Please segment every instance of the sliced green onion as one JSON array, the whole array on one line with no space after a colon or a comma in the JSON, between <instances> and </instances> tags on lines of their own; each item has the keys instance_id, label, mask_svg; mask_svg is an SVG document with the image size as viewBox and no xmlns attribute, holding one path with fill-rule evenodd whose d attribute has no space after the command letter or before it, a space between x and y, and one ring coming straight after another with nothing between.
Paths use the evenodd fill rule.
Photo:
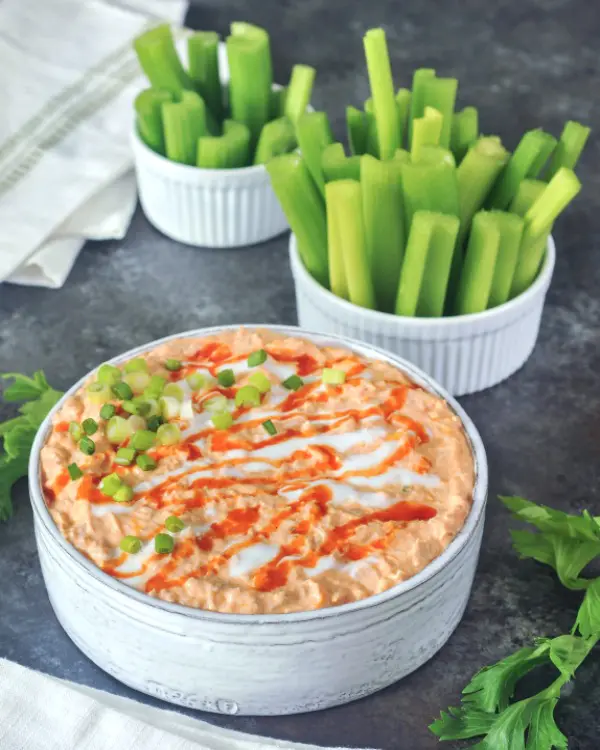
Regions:
<instances>
[{"instance_id":1,"label":"sliced green onion","mask_svg":"<svg viewBox=\"0 0 600 750\"><path fill-rule=\"evenodd\" d=\"M122 378L122 374L119 368L109 364L102 364L98 370L97 374L97 378L100 383L111 386L119 382Z\"/></svg>"},{"instance_id":2,"label":"sliced green onion","mask_svg":"<svg viewBox=\"0 0 600 750\"><path fill-rule=\"evenodd\" d=\"M442 115L441 133L439 137L439 144L447 149L450 144L454 110L458 85L457 79L453 78L446 78L428 77L423 83L423 96L425 107L429 106L438 111Z\"/></svg>"},{"instance_id":3,"label":"sliced green onion","mask_svg":"<svg viewBox=\"0 0 600 750\"><path fill-rule=\"evenodd\" d=\"M147 424L145 419L138 415L131 415L127 420L130 426L131 430L131 435L136 431L146 429Z\"/></svg>"},{"instance_id":4,"label":"sliced green onion","mask_svg":"<svg viewBox=\"0 0 600 750\"><path fill-rule=\"evenodd\" d=\"M121 487L117 490L113 497L113 501L120 503L127 503L132 501L134 497L134 492L133 488L126 484L122 483Z\"/></svg>"},{"instance_id":5,"label":"sliced green onion","mask_svg":"<svg viewBox=\"0 0 600 750\"><path fill-rule=\"evenodd\" d=\"M401 148L407 143L408 133L408 123L410 114L411 98L411 93L410 89L404 88L400 88L396 93L396 103L398 122L398 143Z\"/></svg>"},{"instance_id":6,"label":"sliced green onion","mask_svg":"<svg viewBox=\"0 0 600 750\"><path fill-rule=\"evenodd\" d=\"M322 382L326 384L335 385L339 385L345 383L346 379L346 373L344 370L333 368L329 368L325 367L327 368L323 368L322 375Z\"/></svg>"},{"instance_id":7,"label":"sliced green onion","mask_svg":"<svg viewBox=\"0 0 600 750\"><path fill-rule=\"evenodd\" d=\"M418 210L414 214L411 223L400 276L396 305L396 315L411 317L416 314L424 274L434 226L436 213Z\"/></svg>"},{"instance_id":8,"label":"sliced green onion","mask_svg":"<svg viewBox=\"0 0 600 750\"><path fill-rule=\"evenodd\" d=\"M186 381L191 390L195 392L200 390L207 385L207 380L205 376L201 373L196 372L189 375L186 379Z\"/></svg>"},{"instance_id":9,"label":"sliced green onion","mask_svg":"<svg viewBox=\"0 0 600 750\"><path fill-rule=\"evenodd\" d=\"M305 65L297 64L293 66L289 84L288 84L284 111L287 118L294 124L298 121L301 115L305 113L310 101L313 86L316 73L315 68Z\"/></svg>"},{"instance_id":10,"label":"sliced green onion","mask_svg":"<svg viewBox=\"0 0 600 750\"><path fill-rule=\"evenodd\" d=\"M479 211L473 218L470 235L457 294L457 313L462 314L469 314L482 312L487 308L493 281L500 240L500 235L497 222L489 212Z\"/></svg>"},{"instance_id":11,"label":"sliced green onion","mask_svg":"<svg viewBox=\"0 0 600 750\"><path fill-rule=\"evenodd\" d=\"M170 398L174 398L181 402L184 400L185 395L183 389L175 383L170 383L165 386L162 396Z\"/></svg>"},{"instance_id":12,"label":"sliced green onion","mask_svg":"<svg viewBox=\"0 0 600 750\"><path fill-rule=\"evenodd\" d=\"M172 94L168 91L151 88L142 91L138 94L134 102L134 106L136 114L136 126L138 134L144 143L155 152L164 156L165 150L164 135L162 117L162 103L172 101Z\"/></svg>"},{"instance_id":13,"label":"sliced green onion","mask_svg":"<svg viewBox=\"0 0 600 750\"><path fill-rule=\"evenodd\" d=\"M302 157L297 152L276 157L267 164L267 168L273 189L279 201L298 243L298 249L304 265L310 274L324 287L328 287L327 244L327 230L323 199Z\"/></svg>"},{"instance_id":14,"label":"sliced green onion","mask_svg":"<svg viewBox=\"0 0 600 750\"><path fill-rule=\"evenodd\" d=\"M133 402L138 405L139 414L147 418L150 416L155 416L160 414L160 410L157 398L149 398L145 395L134 397ZM148 391L144 391L145 394Z\"/></svg>"},{"instance_id":15,"label":"sliced green onion","mask_svg":"<svg viewBox=\"0 0 600 750\"><path fill-rule=\"evenodd\" d=\"M560 168L567 168L573 170L576 165L590 133L590 128L582 125L574 121L568 121L565 125L551 160L548 171L547 178L549 180L557 173Z\"/></svg>"},{"instance_id":16,"label":"sliced green onion","mask_svg":"<svg viewBox=\"0 0 600 750\"><path fill-rule=\"evenodd\" d=\"M450 147L455 157L457 163L460 163L470 148L477 140L479 136L479 131L478 110L474 107L470 106L453 115L451 132Z\"/></svg>"},{"instance_id":17,"label":"sliced green onion","mask_svg":"<svg viewBox=\"0 0 600 750\"><path fill-rule=\"evenodd\" d=\"M217 380L219 384L223 387L227 388L233 386L235 382L235 376L234 371L230 368L222 370L217 374Z\"/></svg>"},{"instance_id":18,"label":"sliced green onion","mask_svg":"<svg viewBox=\"0 0 600 750\"><path fill-rule=\"evenodd\" d=\"M119 398L123 400L131 400L134 394L132 389L127 383L123 382L119 382L112 386L112 390L115 395Z\"/></svg>"},{"instance_id":19,"label":"sliced green onion","mask_svg":"<svg viewBox=\"0 0 600 750\"><path fill-rule=\"evenodd\" d=\"M154 89L165 89L178 98L182 95L184 89L194 88L192 82L182 65L176 50L171 29L169 25L165 23L143 33L134 40L134 45L141 67Z\"/></svg>"},{"instance_id":20,"label":"sliced green onion","mask_svg":"<svg viewBox=\"0 0 600 750\"><path fill-rule=\"evenodd\" d=\"M181 360L170 358L165 361L164 365L167 370L174 372L180 370L183 366Z\"/></svg>"},{"instance_id":21,"label":"sliced green onion","mask_svg":"<svg viewBox=\"0 0 600 750\"><path fill-rule=\"evenodd\" d=\"M260 133L253 161L253 165L265 164L275 157L281 155L286 154L295 149L297 145L296 134L292 123L287 117L283 117L271 121L265 124Z\"/></svg>"},{"instance_id":22,"label":"sliced green onion","mask_svg":"<svg viewBox=\"0 0 600 750\"><path fill-rule=\"evenodd\" d=\"M137 456L136 461L137 466L143 470L146 471L154 470L157 466L156 461L150 456L146 454L141 454Z\"/></svg>"},{"instance_id":23,"label":"sliced green onion","mask_svg":"<svg viewBox=\"0 0 600 750\"><path fill-rule=\"evenodd\" d=\"M282 386L289 390L296 391L300 389L304 385L304 381L297 375L295 374L290 376L282 382Z\"/></svg>"},{"instance_id":24,"label":"sliced green onion","mask_svg":"<svg viewBox=\"0 0 600 750\"><path fill-rule=\"evenodd\" d=\"M67 466L67 470L69 474L71 480L76 480L82 477L83 473L76 463L72 463Z\"/></svg>"},{"instance_id":25,"label":"sliced green onion","mask_svg":"<svg viewBox=\"0 0 600 750\"><path fill-rule=\"evenodd\" d=\"M91 402L97 404L104 404L111 400L113 396L112 397L111 387L105 384L98 382L92 382L87 388L88 395Z\"/></svg>"},{"instance_id":26,"label":"sliced green onion","mask_svg":"<svg viewBox=\"0 0 600 750\"><path fill-rule=\"evenodd\" d=\"M433 213L430 218L433 224L416 312L417 316L426 317L439 317L443 315L453 255L459 228L459 220L457 216L452 216L439 213Z\"/></svg>"},{"instance_id":27,"label":"sliced green onion","mask_svg":"<svg viewBox=\"0 0 600 750\"><path fill-rule=\"evenodd\" d=\"M193 419L194 415L194 411L193 404L191 399L185 399L181 404L180 413L180 417L183 419L189 420Z\"/></svg>"},{"instance_id":28,"label":"sliced green onion","mask_svg":"<svg viewBox=\"0 0 600 750\"><path fill-rule=\"evenodd\" d=\"M426 107L424 116L413 121L413 132L411 146L411 157L413 161L418 161L421 149L425 146L434 146L439 144L442 130L443 118L439 111L430 107Z\"/></svg>"},{"instance_id":29,"label":"sliced green onion","mask_svg":"<svg viewBox=\"0 0 600 750\"><path fill-rule=\"evenodd\" d=\"M113 444L120 444L129 438L133 431L131 426L128 420L120 416L113 416L108 422L106 428L106 434L109 441Z\"/></svg>"},{"instance_id":30,"label":"sliced green onion","mask_svg":"<svg viewBox=\"0 0 600 750\"><path fill-rule=\"evenodd\" d=\"M94 441L90 438L85 436L80 439L79 444L79 448L84 454L89 455L93 455L95 451L95 445Z\"/></svg>"},{"instance_id":31,"label":"sliced green onion","mask_svg":"<svg viewBox=\"0 0 600 750\"><path fill-rule=\"evenodd\" d=\"M118 474L114 473L106 476L100 481L99 487L100 491L105 495L110 497L114 496L117 491L122 485L122 481Z\"/></svg>"},{"instance_id":32,"label":"sliced green onion","mask_svg":"<svg viewBox=\"0 0 600 750\"><path fill-rule=\"evenodd\" d=\"M153 415L148 418L147 423L147 428L155 433L163 423L164 421L163 417L159 415Z\"/></svg>"},{"instance_id":33,"label":"sliced green onion","mask_svg":"<svg viewBox=\"0 0 600 750\"><path fill-rule=\"evenodd\" d=\"M122 402L121 406L123 410L130 414L138 416L143 416L150 413L150 405L146 402L142 401L130 400L126 400Z\"/></svg>"},{"instance_id":34,"label":"sliced green onion","mask_svg":"<svg viewBox=\"0 0 600 750\"><path fill-rule=\"evenodd\" d=\"M269 392L272 388L272 384L270 380L266 374L262 371L258 371L251 374L248 379L249 383L255 388L262 394Z\"/></svg>"},{"instance_id":35,"label":"sliced green onion","mask_svg":"<svg viewBox=\"0 0 600 750\"><path fill-rule=\"evenodd\" d=\"M127 535L121 539L120 544L120 549L124 552L131 554L137 554L141 550L142 546L142 541L137 537L133 535Z\"/></svg>"},{"instance_id":36,"label":"sliced green onion","mask_svg":"<svg viewBox=\"0 0 600 750\"><path fill-rule=\"evenodd\" d=\"M251 385L244 385L235 393L235 406L240 407L247 406L251 407L260 405L261 399L260 391L255 387Z\"/></svg>"},{"instance_id":37,"label":"sliced green onion","mask_svg":"<svg viewBox=\"0 0 600 750\"><path fill-rule=\"evenodd\" d=\"M82 423L82 427L85 434L90 436L97 432L98 428L98 423L92 418L86 418Z\"/></svg>"},{"instance_id":38,"label":"sliced green onion","mask_svg":"<svg viewBox=\"0 0 600 750\"><path fill-rule=\"evenodd\" d=\"M360 110L352 106L347 106L346 112L347 136L351 155L360 156L367 152L367 120L365 114Z\"/></svg>"},{"instance_id":39,"label":"sliced green onion","mask_svg":"<svg viewBox=\"0 0 600 750\"><path fill-rule=\"evenodd\" d=\"M413 126L414 120L423 116L425 105L425 101L424 97L425 91L424 86L426 82L435 76L435 70L425 68L421 68L414 71L412 83L412 92L410 106L410 111L408 127L408 147L411 148L413 133Z\"/></svg>"},{"instance_id":40,"label":"sliced green onion","mask_svg":"<svg viewBox=\"0 0 600 750\"><path fill-rule=\"evenodd\" d=\"M150 380L150 384L146 390L148 394L151 394L153 398L158 398L162 393L167 382L166 378L156 375L152 375Z\"/></svg>"},{"instance_id":41,"label":"sliced green onion","mask_svg":"<svg viewBox=\"0 0 600 750\"><path fill-rule=\"evenodd\" d=\"M116 454L114 461L119 465L124 466L128 466L132 464L135 459L136 452L133 448L125 447L119 449Z\"/></svg>"},{"instance_id":42,"label":"sliced green onion","mask_svg":"<svg viewBox=\"0 0 600 750\"><path fill-rule=\"evenodd\" d=\"M267 353L264 349L260 349L250 354L247 361L249 367L255 367L260 365L264 363L267 359Z\"/></svg>"},{"instance_id":43,"label":"sliced green onion","mask_svg":"<svg viewBox=\"0 0 600 750\"><path fill-rule=\"evenodd\" d=\"M149 430L137 430L132 436L130 442L130 446L137 451L144 451L152 447L155 443L157 435Z\"/></svg>"},{"instance_id":44,"label":"sliced green onion","mask_svg":"<svg viewBox=\"0 0 600 750\"><path fill-rule=\"evenodd\" d=\"M167 530L173 533L177 533L183 530L187 526L178 516L173 515L168 517L165 521L165 526Z\"/></svg>"},{"instance_id":45,"label":"sliced green onion","mask_svg":"<svg viewBox=\"0 0 600 750\"><path fill-rule=\"evenodd\" d=\"M198 31L188 36L188 56L189 74L210 111L219 122L223 119L223 107L222 92L219 71L218 57L219 35L212 31Z\"/></svg>"},{"instance_id":46,"label":"sliced green onion","mask_svg":"<svg viewBox=\"0 0 600 750\"><path fill-rule=\"evenodd\" d=\"M124 377L123 382L129 385L134 394L141 394L150 385L150 376L148 373L140 371L127 373Z\"/></svg>"},{"instance_id":47,"label":"sliced green onion","mask_svg":"<svg viewBox=\"0 0 600 750\"><path fill-rule=\"evenodd\" d=\"M262 423L262 425L266 432L271 436L273 436L277 434L277 430L272 420L266 420L266 421Z\"/></svg>"},{"instance_id":48,"label":"sliced green onion","mask_svg":"<svg viewBox=\"0 0 600 750\"><path fill-rule=\"evenodd\" d=\"M225 411L228 404L228 400L225 396L221 395L217 395L203 402L203 408L210 412L216 412ZM250 379L254 376L253 374Z\"/></svg>"},{"instance_id":49,"label":"sliced green onion","mask_svg":"<svg viewBox=\"0 0 600 750\"><path fill-rule=\"evenodd\" d=\"M325 182L346 179L360 180L360 168L361 162L359 156L354 156L346 157L342 143L332 143L323 149L321 156L321 164Z\"/></svg>"},{"instance_id":50,"label":"sliced green onion","mask_svg":"<svg viewBox=\"0 0 600 750\"><path fill-rule=\"evenodd\" d=\"M513 213L491 211L493 217L497 224L500 237L498 251L490 293L488 304L488 309L503 304L510 298L510 294L518 260L524 226L524 222L522 218Z\"/></svg>"},{"instance_id":51,"label":"sliced green onion","mask_svg":"<svg viewBox=\"0 0 600 750\"><path fill-rule=\"evenodd\" d=\"M139 372L148 373L148 364L146 360L142 357L138 357L131 360L125 363L124 368L125 373L130 373Z\"/></svg>"},{"instance_id":52,"label":"sliced green onion","mask_svg":"<svg viewBox=\"0 0 600 750\"><path fill-rule=\"evenodd\" d=\"M105 420L108 420L115 415L116 411L114 404L105 403L102 407L100 411L100 417Z\"/></svg>"},{"instance_id":53,"label":"sliced green onion","mask_svg":"<svg viewBox=\"0 0 600 750\"><path fill-rule=\"evenodd\" d=\"M215 428L219 430L223 430L227 429L232 426L233 422L233 418L230 412L219 412L212 415L211 420Z\"/></svg>"},{"instance_id":54,"label":"sliced green onion","mask_svg":"<svg viewBox=\"0 0 600 750\"><path fill-rule=\"evenodd\" d=\"M295 127L298 144L304 160L315 183L323 195L325 183L321 162L323 149L334 142L329 121L325 112L305 112L299 117Z\"/></svg>"},{"instance_id":55,"label":"sliced green onion","mask_svg":"<svg viewBox=\"0 0 600 750\"><path fill-rule=\"evenodd\" d=\"M369 79L373 99L374 111L379 142L379 157L383 160L390 159L401 144L399 138L398 113L396 103L392 74L385 33L382 28L368 30L363 39Z\"/></svg>"},{"instance_id":56,"label":"sliced green onion","mask_svg":"<svg viewBox=\"0 0 600 750\"><path fill-rule=\"evenodd\" d=\"M179 427L174 424L163 424L158 427L156 434L156 438L161 445L173 445L178 444L181 440L181 433Z\"/></svg>"},{"instance_id":57,"label":"sliced green onion","mask_svg":"<svg viewBox=\"0 0 600 750\"><path fill-rule=\"evenodd\" d=\"M83 430L81 426L78 422L72 421L69 424L68 431L70 435L74 441L79 441L83 436Z\"/></svg>"},{"instance_id":58,"label":"sliced green onion","mask_svg":"<svg viewBox=\"0 0 600 750\"><path fill-rule=\"evenodd\" d=\"M174 548L174 542L173 538L169 534L161 533L156 535L155 540L155 549L156 553L161 554L167 554L172 552Z\"/></svg>"}]
</instances>

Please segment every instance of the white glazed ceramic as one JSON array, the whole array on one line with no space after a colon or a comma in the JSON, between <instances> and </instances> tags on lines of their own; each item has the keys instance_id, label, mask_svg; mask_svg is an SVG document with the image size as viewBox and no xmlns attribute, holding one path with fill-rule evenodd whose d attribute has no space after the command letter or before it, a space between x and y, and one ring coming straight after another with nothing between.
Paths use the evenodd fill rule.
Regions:
<instances>
[{"instance_id":1,"label":"white glazed ceramic","mask_svg":"<svg viewBox=\"0 0 600 750\"><path fill-rule=\"evenodd\" d=\"M500 383L523 366L531 354L537 339L546 293L550 284L555 264L555 247L553 239L549 238L545 260L538 278L526 292L505 304L482 313L442 318L410 318L364 309L334 295L316 282L306 270L297 250L296 238L292 235L289 248L300 326L308 329L350 337L391 351L412 362L431 376L453 395L458 396L479 391Z\"/></svg>"},{"instance_id":2,"label":"white glazed ceramic","mask_svg":"<svg viewBox=\"0 0 600 750\"><path fill-rule=\"evenodd\" d=\"M288 714L327 708L373 693L407 675L432 657L447 640L460 621L468 599L476 567L483 528L487 489L487 460L479 434L461 407L429 378L412 365L395 356L357 342L310 333L295 327L260 326L292 335L304 335L319 344L335 342L370 357L386 360L406 371L417 383L447 399L464 424L477 468L472 510L462 530L441 556L414 577L382 593L360 601L315 611L270 615L237 615L203 611L165 602L137 591L101 571L62 538L44 503L40 483L39 453L49 431L53 413L84 383L84 378L66 394L42 425L32 448L29 470L29 483L39 557L50 600L60 623L76 645L100 667L125 684L143 692L180 705L225 714L264 715ZM112 360L117 363L158 345L155 341ZM233 326L193 331L180 336L204 336L220 332Z\"/></svg>"}]
</instances>

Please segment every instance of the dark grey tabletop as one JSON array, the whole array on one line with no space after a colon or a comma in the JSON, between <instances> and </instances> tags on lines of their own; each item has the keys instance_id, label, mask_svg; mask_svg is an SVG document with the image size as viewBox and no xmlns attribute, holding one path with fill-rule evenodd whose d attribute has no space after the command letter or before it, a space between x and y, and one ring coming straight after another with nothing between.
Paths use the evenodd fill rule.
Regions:
<instances>
[{"instance_id":1,"label":"dark grey tabletop","mask_svg":"<svg viewBox=\"0 0 600 750\"><path fill-rule=\"evenodd\" d=\"M501 658L538 635L555 635L569 630L580 598L563 590L548 569L516 558L510 547L507 516L495 499L498 493L522 495L567 510L600 512L600 347L600 241L595 231L600 206L599 141L593 135L579 172L585 189L557 228L558 264L546 307L538 345L526 366L509 381L489 391L461 400L482 433L489 455L491 478L490 502L480 564L465 619L442 651L422 668L393 687L357 703L316 714L276 718L201 717L243 731L330 745L369 746L389 750L426 750L438 744L426 727L442 706L456 705L462 688L477 668ZM319 68L314 103L329 110L336 133L342 138L344 104L362 102L368 95L361 36L369 26L385 26L397 77L407 83L413 68L426 65L460 78L460 100L479 105L483 131L500 134L510 148L524 130L541 125L557 134L569 116L595 126L600 113L597 41L600 34L600 11L591 0L444 0L367 0L260 0L205 0L191 8L188 24L225 32L231 19L249 19L272 30L277 80L286 80L293 62L306 62ZM106 358L160 336L197 327L238 322L296 323L295 306L284 236L263 245L240 250L212 251L179 246L157 233L138 210L124 242L87 245L66 284L59 292L3 285L0 289L0 371L44 369L51 383L63 389ZM16 516L0 529L0 656L55 675L121 694L134 695L87 660L60 629L46 596L36 554L25 482L16 493ZM558 707L558 722L571 740L569 748L594 749L600 735L600 659L583 667L572 692ZM11 407L2 407L0 418L11 416Z\"/></svg>"}]
</instances>

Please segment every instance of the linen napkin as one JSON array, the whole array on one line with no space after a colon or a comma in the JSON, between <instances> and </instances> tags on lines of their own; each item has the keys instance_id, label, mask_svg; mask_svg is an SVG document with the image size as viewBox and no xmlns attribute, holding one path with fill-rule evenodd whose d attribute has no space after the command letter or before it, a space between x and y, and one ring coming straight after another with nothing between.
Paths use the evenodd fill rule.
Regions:
<instances>
[{"instance_id":1,"label":"linen napkin","mask_svg":"<svg viewBox=\"0 0 600 750\"><path fill-rule=\"evenodd\" d=\"M2 0L0 7L0 67L2 71L4 107L0 127L0 281L59 288L64 283L85 240L123 238L137 201L129 138L133 120L132 101L144 83L132 46L132 39L148 27L164 20L181 24L186 8L186 0L56 0L34 3L17 0Z\"/></svg>"},{"instance_id":2,"label":"linen napkin","mask_svg":"<svg viewBox=\"0 0 600 750\"><path fill-rule=\"evenodd\" d=\"M146 706L138 702L41 674L0 658L0 749L5 750L320 750L316 746L288 742L254 736L220 728L176 713Z\"/></svg>"}]
</instances>

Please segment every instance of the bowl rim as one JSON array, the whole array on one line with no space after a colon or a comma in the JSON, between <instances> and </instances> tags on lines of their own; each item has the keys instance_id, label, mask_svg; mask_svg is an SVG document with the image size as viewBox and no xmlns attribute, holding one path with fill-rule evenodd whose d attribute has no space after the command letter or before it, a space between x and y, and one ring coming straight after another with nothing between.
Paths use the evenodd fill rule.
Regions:
<instances>
[{"instance_id":1,"label":"bowl rim","mask_svg":"<svg viewBox=\"0 0 600 750\"><path fill-rule=\"evenodd\" d=\"M118 595L123 595L145 606L194 620L233 625L300 623L334 618L375 607L418 588L436 576L462 551L474 534L484 513L487 499L488 481L487 457L481 436L470 418L454 398L433 379L413 364L390 352L347 337L310 331L296 326L245 323L206 327L170 335L133 348L106 361L112 364L117 364L168 342L183 338L203 337L241 328L248 330L267 330L289 335L307 338L321 345L331 344L344 346L371 358L384 360L397 367L430 392L444 399L461 421L469 442L474 463L475 475L471 509L462 528L442 553L415 575L377 594L349 603L320 609L286 613L240 614L204 610L165 601L140 591L105 573L64 538L52 518L44 500L40 478L40 453L50 429L54 415L97 369L98 365L77 381L61 398L48 414L38 430L32 446L28 469L29 494L35 517L42 525L60 551L100 585Z\"/></svg>"},{"instance_id":2,"label":"bowl rim","mask_svg":"<svg viewBox=\"0 0 600 750\"><path fill-rule=\"evenodd\" d=\"M553 274L556 260L556 247L552 235L548 236L545 258L541 269L532 285L518 296L498 306L482 312L434 318L426 317L407 317L361 307L337 296L317 282L307 270L298 251L297 239L292 231L289 241L289 251L293 274L299 273L303 284L309 286L314 293L322 296L332 304L353 315L359 314L364 319L376 322L387 321L405 329L442 328L463 325L467 327L478 322L490 322L502 319L509 314L527 306L533 299L547 290Z\"/></svg>"}]
</instances>

